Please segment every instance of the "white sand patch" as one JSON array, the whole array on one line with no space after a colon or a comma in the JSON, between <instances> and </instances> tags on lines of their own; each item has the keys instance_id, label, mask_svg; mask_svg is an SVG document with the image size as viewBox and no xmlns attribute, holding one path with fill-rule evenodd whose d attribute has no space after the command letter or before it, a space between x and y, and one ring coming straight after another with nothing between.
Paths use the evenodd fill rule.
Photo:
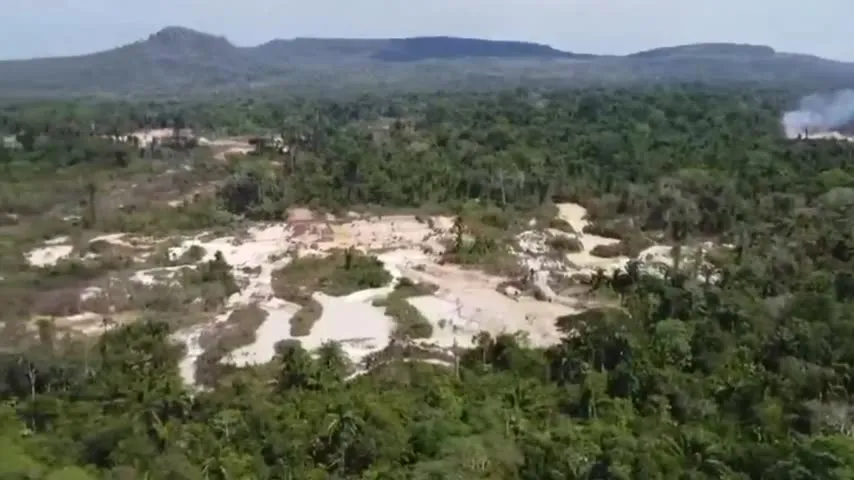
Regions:
<instances>
[{"instance_id":1,"label":"white sand patch","mask_svg":"<svg viewBox=\"0 0 854 480\"><path fill-rule=\"evenodd\" d=\"M92 335L102 333L116 326L112 323L105 323L102 315L90 312L84 312L80 314L64 317L58 322L61 326L72 329L86 335Z\"/></svg>"},{"instance_id":2,"label":"white sand patch","mask_svg":"<svg viewBox=\"0 0 854 480\"><path fill-rule=\"evenodd\" d=\"M67 316L54 318L55 326L59 329L71 331L82 335L91 336L102 334L117 327L121 323L103 315L91 312L83 312L78 314Z\"/></svg>"},{"instance_id":3,"label":"white sand patch","mask_svg":"<svg viewBox=\"0 0 854 480\"><path fill-rule=\"evenodd\" d=\"M425 253L424 245L436 241L454 226L451 218L439 217L423 223L412 216L401 215L367 219L357 219L339 224L309 223L300 226L283 223L254 227L243 238L226 237L209 240L201 236L187 240L177 247L170 249L170 258L179 258L195 244L205 249L205 260L210 260L219 250L227 262L233 266L235 276L246 286L228 300L226 312L207 325L198 326L176 333L175 338L187 344L188 354L181 364L182 377L191 385L195 375L195 361L202 352L198 344L199 337L206 328L226 320L234 309L255 302L269 314L256 333L256 341L229 354L223 361L241 366L266 363L273 359L277 342L290 339L290 319L300 307L273 297L270 274L288 263L293 252L323 255L334 249L353 247L369 252L383 251L377 256L394 278L390 285L336 298L316 292L314 296L324 310L308 336L296 338L309 352L329 341L338 342L355 363L359 363L369 354L387 347L395 325L382 308L371 305L375 299L387 296L402 276L441 287L435 296L411 298L410 302L434 325L434 336L420 342L442 348L470 345L472 337L483 330L492 334L525 331L534 345L546 345L558 341L560 336L555 327L556 317L581 311L570 299L563 302L542 302L529 298L511 298L495 290L505 279L451 265L436 265L436 255ZM574 228L582 229L576 217L583 209L569 208ZM532 243L531 258L547 253ZM593 236L593 242L615 243L612 239L598 240ZM546 232L551 236L564 233Z\"/></svg>"},{"instance_id":4,"label":"white sand patch","mask_svg":"<svg viewBox=\"0 0 854 480\"><path fill-rule=\"evenodd\" d=\"M48 246L53 246L65 244L71 242L70 237L66 236L60 236L45 241L44 244Z\"/></svg>"},{"instance_id":5,"label":"white sand patch","mask_svg":"<svg viewBox=\"0 0 854 480\"><path fill-rule=\"evenodd\" d=\"M83 312L73 315L57 317L44 317L43 319L52 322L58 330L67 333L71 333L88 336L95 336L100 335L108 331L137 320L139 316L139 312L127 312L105 315L92 312Z\"/></svg>"},{"instance_id":6,"label":"white sand patch","mask_svg":"<svg viewBox=\"0 0 854 480\"><path fill-rule=\"evenodd\" d=\"M382 308L375 307L370 303L376 295L369 295L358 292L346 297L333 297L317 292L312 296L324 308L321 318L316 322L309 336L298 338L306 350L315 350L328 341L338 342L354 363L360 363L368 354L381 350L387 346L394 327L394 320L385 315Z\"/></svg>"},{"instance_id":7,"label":"white sand patch","mask_svg":"<svg viewBox=\"0 0 854 480\"><path fill-rule=\"evenodd\" d=\"M319 241L319 250L327 250L352 246L368 251L395 248L410 248L421 245L432 238L440 235L445 231L444 227L448 224L448 220L442 217L432 218L433 228L426 222L421 222L413 215L397 215L364 219L358 219L346 223L330 225L330 236Z\"/></svg>"},{"instance_id":8,"label":"white sand patch","mask_svg":"<svg viewBox=\"0 0 854 480\"><path fill-rule=\"evenodd\" d=\"M288 210L287 214L287 218L289 222L306 222L314 220L314 213L310 209L304 208L295 207Z\"/></svg>"},{"instance_id":9,"label":"white sand patch","mask_svg":"<svg viewBox=\"0 0 854 480\"><path fill-rule=\"evenodd\" d=\"M666 245L654 245L643 250L633 259L626 256L619 256L611 258L603 258L592 255L590 251L600 245L612 245L620 242L619 240L583 233L583 229L590 223L586 220L586 209L579 205L571 203L557 204L560 218L566 221L578 232L575 236L582 244L584 251L566 254L563 267L542 256L548 249L546 242L550 236L561 235L574 235L550 229L545 232L527 231L519 236L520 256L524 263L534 270L548 270L555 273L569 275L580 273L591 275L600 269L609 274L616 269L624 269L631 260L642 261L645 272L662 276L673 264L673 247ZM706 253L716 247L710 241L698 246L684 246L681 253L683 265L699 262L702 268L707 270L712 268L705 259ZM538 282L539 286L545 286L544 282Z\"/></svg>"},{"instance_id":10,"label":"white sand patch","mask_svg":"<svg viewBox=\"0 0 854 480\"><path fill-rule=\"evenodd\" d=\"M573 203L562 203L556 205L559 212L557 217L569 223L576 232L583 246L583 252L570 253L566 255L567 260L582 272L595 273L599 268L610 272L615 268L620 268L629 261L629 257L601 258L590 254L591 250L601 245L612 245L620 242L620 240L583 233L583 229L590 223L586 218L587 210L580 205Z\"/></svg>"},{"instance_id":11,"label":"white sand patch","mask_svg":"<svg viewBox=\"0 0 854 480\"><path fill-rule=\"evenodd\" d=\"M330 341L339 342L352 361L359 363L366 355L380 350L388 344L394 322L384 314L384 309L372 306L374 300L388 296L401 276L395 262L407 263L407 251L396 251L378 255L393 279L388 286L358 291L343 297L328 296L318 292L313 295L323 308L321 317L313 326L308 336L292 337L290 333L290 321L300 306L272 297L259 305L269 314L256 333L256 342L236 350L222 361L241 366L267 363L275 357L275 345L284 339L297 339L305 349L311 351Z\"/></svg>"},{"instance_id":12,"label":"white sand patch","mask_svg":"<svg viewBox=\"0 0 854 480\"><path fill-rule=\"evenodd\" d=\"M111 244L128 248L135 248L137 246L125 240L126 234L122 233L113 233L111 234L106 234L95 237L90 240L89 243L102 242L110 243Z\"/></svg>"},{"instance_id":13,"label":"white sand patch","mask_svg":"<svg viewBox=\"0 0 854 480\"><path fill-rule=\"evenodd\" d=\"M234 155L245 155L250 153L254 151L256 147L241 145L234 145L226 148L215 155L215 157L223 161L227 160L227 156Z\"/></svg>"},{"instance_id":14,"label":"white sand patch","mask_svg":"<svg viewBox=\"0 0 854 480\"><path fill-rule=\"evenodd\" d=\"M688 268L696 271L698 280L716 282L720 278L720 274L717 270L708 260L708 252L716 248L732 248L727 245L716 245L711 242L706 242L696 246L686 246L682 248L680 268ZM639 254L637 259L643 262L645 272L655 275L663 276L675 263L673 246L657 245L646 249Z\"/></svg>"},{"instance_id":15,"label":"white sand patch","mask_svg":"<svg viewBox=\"0 0 854 480\"><path fill-rule=\"evenodd\" d=\"M275 356L275 345L281 341L291 338L290 331L290 321L294 314L299 310L300 306L276 298L272 298L260 306L269 314L256 332L256 342L237 349L229 353L222 362L233 364L240 367L263 364L272 361Z\"/></svg>"},{"instance_id":16,"label":"white sand patch","mask_svg":"<svg viewBox=\"0 0 854 480\"><path fill-rule=\"evenodd\" d=\"M231 137L211 140L204 137L204 144L199 139L199 144L213 148L215 153L213 157L225 162L227 155L245 155L254 151L256 148L248 143L248 138L240 137Z\"/></svg>"},{"instance_id":17,"label":"white sand patch","mask_svg":"<svg viewBox=\"0 0 854 480\"><path fill-rule=\"evenodd\" d=\"M119 232L99 235L89 240L89 245L97 243L106 243L123 250L129 254L133 252L135 261L143 262L149 258L154 252L156 246L161 240L151 237L136 236ZM83 257L86 259L95 259L99 257L98 253L90 251Z\"/></svg>"},{"instance_id":18,"label":"white sand patch","mask_svg":"<svg viewBox=\"0 0 854 480\"><path fill-rule=\"evenodd\" d=\"M191 386L195 386L196 368L196 363L199 357L204 353L204 349L200 346L200 338L208 329L215 328L219 324L227 321L234 309L232 309L222 314L216 316L212 322L196 325L175 332L172 336L173 340L184 344L186 348L186 353L179 363L179 374L186 385Z\"/></svg>"},{"instance_id":19,"label":"white sand patch","mask_svg":"<svg viewBox=\"0 0 854 480\"><path fill-rule=\"evenodd\" d=\"M528 333L531 343L535 345L550 345L560 340L560 335L555 326L555 320L561 316L581 311L559 303L542 302L528 298L520 298L517 302L494 290L485 288L471 288L463 292L441 291L435 296L414 297L407 300L433 325L433 337L421 342L448 349L455 344L462 347L471 347L473 336L484 331L493 335L523 331Z\"/></svg>"},{"instance_id":20,"label":"white sand patch","mask_svg":"<svg viewBox=\"0 0 854 480\"><path fill-rule=\"evenodd\" d=\"M134 282L145 285L167 284L168 285L181 286L177 278L185 268L197 268L193 265L178 265L180 266L162 267L158 267L135 271L130 279Z\"/></svg>"},{"instance_id":21,"label":"white sand patch","mask_svg":"<svg viewBox=\"0 0 854 480\"><path fill-rule=\"evenodd\" d=\"M554 255L550 255L551 249L548 245L548 241L554 237L565 236L574 237L574 235L554 230L540 231L533 230L520 233L516 238L518 249L514 249L513 253L518 258L520 263L528 269L556 271L567 268L564 259L558 258Z\"/></svg>"},{"instance_id":22,"label":"white sand patch","mask_svg":"<svg viewBox=\"0 0 854 480\"><path fill-rule=\"evenodd\" d=\"M26 254L26 258L29 264L36 267L47 267L55 265L60 261L70 256L74 249L72 245L62 245L61 243L68 240L67 236L50 240L45 242L46 246L33 249Z\"/></svg>"},{"instance_id":23,"label":"white sand patch","mask_svg":"<svg viewBox=\"0 0 854 480\"><path fill-rule=\"evenodd\" d=\"M383 253L378 256L393 279L388 286L358 291L344 297L332 297L316 291L313 296L322 306L321 318L314 324L308 336L292 337L290 333L290 320L300 307L272 296L272 291L268 299L258 304L269 314L256 333L256 341L229 354L223 361L241 366L267 363L274 358L276 344L283 340L292 339L298 340L305 349L311 351L330 341L340 342L343 350L353 362L358 363L371 353L381 350L387 346L394 327L394 321L385 314L383 308L373 306L372 301L388 296L402 275L400 269L412 264L413 260L422 260L426 258L419 250L401 250ZM262 266L261 280L266 279L266 288L269 288L269 274L264 277L267 266ZM278 261L278 265L284 265L289 259ZM199 341L197 335L193 341Z\"/></svg>"},{"instance_id":24,"label":"white sand patch","mask_svg":"<svg viewBox=\"0 0 854 480\"><path fill-rule=\"evenodd\" d=\"M174 136L176 130L168 128L162 128L160 129L143 129L121 135L103 135L104 138L108 138L117 141L136 144L142 149L156 142L161 142ZM192 132L188 129L184 129L179 133L185 136L192 136Z\"/></svg>"},{"instance_id":25,"label":"white sand patch","mask_svg":"<svg viewBox=\"0 0 854 480\"><path fill-rule=\"evenodd\" d=\"M654 245L644 250L637 256L637 260L641 261L651 266L656 266L669 267L673 266L674 261L673 256L673 247L665 245ZM696 249L683 248L683 254L695 254Z\"/></svg>"},{"instance_id":26,"label":"white sand patch","mask_svg":"<svg viewBox=\"0 0 854 480\"><path fill-rule=\"evenodd\" d=\"M241 241L234 237L224 237L203 241L204 235L184 241L180 246L169 249L169 258L178 259L194 245L205 248L204 262L214 258L217 252L221 252L225 261L232 265L234 277L244 286L240 292L233 294L227 301L227 311L208 324L192 327L175 333L173 338L187 344L187 356L181 361L181 374L186 384L193 385L195 380L195 362L203 351L197 342L203 331L217 323L224 322L235 309L257 302L259 306L267 312L267 317L257 332L255 342L232 353L225 359L241 365L269 362L273 357L275 344L290 337L290 318L299 307L274 298L271 283L271 276L274 270L280 268L290 261L289 257L279 258L291 248L292 230L285 224L275 224L250 228L245 241Z\"/></svg>"},{"instance_id":27,"label":"white sand patch","mask_svg":"<svg viewBox=\"0 0 854 480\"><path fill-rule=\"evenodd\" d=\"M519 254L526 265L535 270L533 282L552 302L543 302L527 297L511 298L495 290L505 279L451 265L437 265L437 255L424 252L441 250L440 239L451 231L454 221L449 217L434 217L425 222L408 215L350 219L339 224L308 219L308 211L295 211L295 217L306 221L259 225L249 229L246 235L210 239L203 235L184 240L176 247L169 249L169 258L180 259L194 244L205 249L204 261L212 260L218 251L231 266L242 290L227 299L225 311L209 322L176 332L174 338L187 346L187 354L180 364L182 378L189 385L194 384L197 359L203 352L198 343L202 333L227 319L234 310L255 303L268 314L256 333L256 342L229 353L222 361L241 366L267 363L275 357L275 344L290 338L290 320L300 307L272 296L271 276L273 271L287 264L292 253L326 255L330 250L354 247L377 255L394 279L390 285L337 298L315 292L314 296L324 310L309 335L296 338L309 352L329 341L337 341L356 364L369 354L386 348L395 325L382 308L373 306L372 302L391 293L396 282L404 276L418 282L432 283L441 287L435 295L411 298L409 302L435 327L432 338L418 341L423 345L446 349L454 345L471 346L472 338L483 330L491 334L527 332L533 345L549 345L561 339L554 324L557 317L582 311L583 307L576 299L556 295L548 286L548 271L562 271L568 274L599 269L609 270L625 265L629 258L604 259L590 255L589 250L599 245L615 244L617 240L586 234L577 235L586 252L566 255L566 262L550 253L546 243L549 237L571 234L550 229L543 232L526 232L519 236ZM194 264L136 271L132 280L146 284L175 281L182 270ZM581 233L587 222L584 208L575 204L560 204L560 216ZM664 264L670 261L670 247L655 246L642 252L639 259ZM124 234L109 234L92 239L138 248L140 244ZM94 332L104 328L92 315L69 321ZM61 257L72 253L67 239L53 239L54 244L43 248L64 249L52 254ZM43 254L35 259L45 262Z\"/></svg>"},{"instance_id":28,"label":"white sand patch","mask_svg":"<svg viewBox=\"0 0 854 480\"><path fill-rule=\"evenodd\" d=\"M430 283L440 287L435 295L407 299L434 327L433 337L420 342L444 348L452 347L455 341L462 346L469 344L473 336L483 330L493 334L522 331L528 332L532 343L539 345L550 344L560 339L554 323L556 317L578 312L573 306L557 303L542 302L529 298L511 298L497 291L497 287L506 279L451 265L437 265L430 256L416 250L399 250L380 255L380 259L413 281Z\"/></svg>"},{"instance_id":29,"label":"white sand patch","mask_svg":"<svg viewBox=\"0 0 854 480\"><path fill-rule=\"evenodd\" d=\"M95 286L86 287L81 293L80 298L81 302L85 302L88 301L93 300L100 297L104 294L104 290L102 288Z\"/></svg>"},{"instance_id":30,"label":"white sand patch","mask_svg":"<svg viewBox=\"0 0 854 480\"><path fill-rule=\"evenodd\" d=\"M186 351L184 356L179 363L179 373L185 385L191 386L195 385L196 369L196 363L199 357L204 353L204 349L199 345L199 340L205 329L211 325L197 325L186 329L180 330L172 335L173 340L185 345Z\"/></svg>"}]
</instances>

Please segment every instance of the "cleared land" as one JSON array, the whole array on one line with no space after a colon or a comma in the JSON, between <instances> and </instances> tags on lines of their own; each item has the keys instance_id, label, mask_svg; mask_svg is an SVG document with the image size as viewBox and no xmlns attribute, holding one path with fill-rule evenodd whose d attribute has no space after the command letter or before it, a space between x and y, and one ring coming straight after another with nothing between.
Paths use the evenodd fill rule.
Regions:
<instances>
[{"instance_id":1,"label":"cleared land","mask_svg":"<svg viewBox=\"0 0 854 480\"><path fill-rule=\"evenodd\" d=\"M220 308L215 308L208 320L177 331L174 338L188 347L180 367L186 383L194 383L200 357L240 366L270 362L275 354L275 345L284 340L298 340L310 351L329 341L337 341L356 364L387 347L393 338L438 351L470 345L476 333L525 332L534 345L549 345L561 337L554 320L602 303L592 301L577 288L558 293L551 285L622 268L632 259L628 256L600 257L593 252L598 246L617 244L621 241L587 233L586 210L578 204L557 204L558 220L571 228L538 227L534 220L531 229L519 233L510 254L529 273L522 277L505 277L445 262L446 249L454 243L454 218L399 215L337 219L304 211L293 212L294 221L248 225L244 230L225 236L206 231L189 237L144 237L117 232L90 239L105 252L120 249L134 261L126 274L127 287L168 288L188 284L228 284L233 279ZM96 260L101 254L76 250L68 237L56 237L26 253L27 261L35 267L46 268L64 263ZM67 328L93 334L92 324L102 325L97 313L85 309L56 319ZM638 255L651 268L668 263L670 247L655 244ZM164 253L169 266L136 268L157 251ZM553 249L554 238L565 238L582 247L580 251ZM88 286L81 305L102 294ZM221 351L216 355L205 353L214 346Z\"/></svg>"}]
</instances>

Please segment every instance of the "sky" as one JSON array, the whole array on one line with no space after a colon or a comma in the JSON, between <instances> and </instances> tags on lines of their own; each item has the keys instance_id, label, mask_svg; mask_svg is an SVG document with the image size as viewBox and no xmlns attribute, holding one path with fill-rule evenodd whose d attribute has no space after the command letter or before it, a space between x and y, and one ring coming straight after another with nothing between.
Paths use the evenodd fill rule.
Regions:
<instances>
[{"instance_id":1,"label":"sky","mask_svg":"<svg viewBox=\"0 0 854 480\"><path fill-rule=\"evenodd\" d=\"M444 35L540 42L568 51L605 54L623 54L656 47L698 42L728 42L766 44L782 51L814 54L834 59L854 61L854 43L850 42L850 19L854 17L854 0L426 0L73 0L1 0L0 5L0 59L82 54L107 49L141 39L171 24L225 36L240 46L256 45L274 38L313 37L379 38L430 35Z\"/></svg>"}]
</instances>

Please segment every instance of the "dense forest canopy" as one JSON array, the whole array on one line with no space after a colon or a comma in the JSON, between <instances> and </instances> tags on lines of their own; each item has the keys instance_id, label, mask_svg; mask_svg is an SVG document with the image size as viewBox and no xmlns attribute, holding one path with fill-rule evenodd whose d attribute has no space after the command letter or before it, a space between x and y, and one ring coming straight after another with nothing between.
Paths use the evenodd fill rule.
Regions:
<instances>
[{"instance_id":1,"label":"dense forest canopy","mask_svg":"<svg viewBox=\"0 0 854 480\"><path fill-rule=\"evenodd\" d=\"M715 261L720 273L714 281L674 267L662 278L634 269L607 282L620 304L558 319L566 333L561 344L533 349L520 334L479 335L476 348L457 352L454 367L409 361L391 348L388 361L355 378L338 345L329 344L313 355L293 343L280 343L272 365L225 370L208 390L192 392L182 386L177 367L182 348L169 341L171 326L154 311L145 320L114 329L92 341L62 338L41 327L37 341L5 346L0 361L0 477L12 479L268 479L786 479L854 479L854 412L852 408L854 348L854 144L836 141L789 141L782 136L779 116L794 100L787 92L686 86L637 90L538 91L365 97L340 102L296 99L286 102L245 100L216 104L47 103L14 105L0 111L0 129L9 136L0 151L0 210L18 220L50 218L58 205L78 205L97 195L111 195L110 182L164 159L182 163L206 150L140 149L104 137L143 128L192 128L206 135L280 134L290 148L273 163L240 158L197 175L223 175L213 195L168 213L114 208L85 218L86 222L144 228L201 228L238 222L280 219L287 208L299 204L336 212L360 206L443 209L456 212L477 200L510 219L562 199L579 202L601 226L630 224L634 231L660 233L675 244L712 239L733 247ZM33 271L8 255L2 261L5 332L22 321L12 298L57 280L61 273ZM4 230L4 244L22 239Z\"/></svg>"}]
</instances>

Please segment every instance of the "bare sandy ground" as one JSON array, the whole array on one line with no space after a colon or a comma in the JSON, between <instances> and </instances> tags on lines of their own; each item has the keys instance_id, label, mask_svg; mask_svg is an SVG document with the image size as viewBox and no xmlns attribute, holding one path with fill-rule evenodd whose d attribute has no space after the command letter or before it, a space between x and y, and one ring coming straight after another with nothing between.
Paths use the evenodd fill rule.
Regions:
<instances>
[{"instance_id":1,"label":"bare sandy ground","mask_svg":"<svg viewBox=\"0 0 854 480\"><path fill-rule=\"evenodd\" d=\"M241 292L232 296L228 301L230 311L216 318L213 324L226 320L233 309L252 302L258 305L269 314L256 333L256 341L231 353L224 361L241 366L270 362L275 354L275 345L282 340L290 339L290 319L300 307L272 296L271 275L274 270L287 264L291 260L290 253L322 255L333 249L351 246L366 250L390 248L401 245L409 239L422 239L431 235L430 228L410 217L391 217L385 222L364 222L359 220L346 224L303 229L300 235L295 234L295 228L288 224L272 224L250 230L247 239L239 240L229 237L205 241L199 238L185 242L170 253L177 258L193 245L201 246L211 256L220 250L227 262L233 266L235 276L245 284ZM329 341L339 342L354 362L386 346L394 326L383 310L372 305L373 299L389 295L400 274L390 261L387 265L394 280L390 286L363 291L339 298L316 293L314 297L323 306L323 313L308 336L297 338L308 349L314 349ZM187 344L189 354L181 365L185 381L192 384L195 360L202 352L198 345L200 334L211 325L190 328L176 333L174 337ZM367 225L379 225L378 231L369 232L363 227Z\"/></svg>"},{"instance_id":2,"label":"bare sandy ground","mask_svg":"<svg viewBox=\"0 0 854 480\"><path fill-rule=\"evenodd\" d=\"M214 157L221 161L226 161L228 156L233 155L245 155L254 151L255 147L249 144L247 139L240 137L235 137L231 138L228 138L212 140L205 140L204 145L213 148L215 152Z\"/></svg>"},{"instance_id":3,"label":"bare sandy ground","mask_svg":"<svg viewBox=\"0 0 854 480\"><path fill-rule=\"evenodd\" d=\"M216 317L211 324L198 326L176 332L174 337L187 345L188 355L181 364L182 377L191 384L195 374L195 360L202 352L198 342L205 329L227 320L230 314L239 307L255 303L267 312L267 317L261 330L272 334L273 326L287 326L289 331L289 319L298 308L273 297L271 282L271 275L274 270L285 265L289 258L278 258L287 251L292 233L285 224L262 226L250 229L247 241L241 241L234 237L223 237L204 241L204 236L188 239L178 246L170 249L170 257L179 258L194 245L204 248L205 256L202 261L211 260L219 251L232 267L234 276L242 286L241 291L231 296L227 301L228 311ZM282 338L272 341L272 335L262 338L259 350L269 343L275 344Z\"/></svg>"},{"instance_id":4,"label":"bare sandy ground","mask_svg":"<svg viewBox=\"0 0 854 480\"><path fill-rule=\"evenodd\" d=\"M566 255L567 261L578 268L582 273L593 273L600 268L609 271L624 265L629 261L629 257L602 258L591 255L590 251L601 245L611 245L620 242L618 240L600 236L582 233L584 228L590 223L586 220L586 209L577 204L571 203L563 203L557 205L559 211L558 217L568 222L578 234L579 239L583 246L583 251Z\"/></svg>"},{"instance_id":5,"label":"bare sandy ground","mask_svg":"<svg viewBox=\"0 0 854 480\"><path fill-rule=\"evenodd\" d=\"M433 257L416 250L402 251L379 258L396 266L402 275L418 282L425 282L438 285L439 289L434 295L407 299L434 327L434 336L421 342L443 348L469 345L474 335L483 331L494 334L528 331L532 343L538 345L551 344L560 338L553 321L559 316L575 313L580 310L559 303L541 302L529 297L512 298L499 292L498 287L506 279L485 274L475 270L467 270L455 265L437 265Z\"/></svg>"},{"instance_id":6,"label":"bare sandy ground","mask_svg":"<svg viewBox=\"0 0 854 480\"><path fill-rule=\"evenodd\" d=\"M241 367L266 363L272 360L275 355L275 346L278 342L290 338L290 321L293 315L300 309L299 305L293 304L277 298L271 298L265 302L264 307L268 314L265 320L256 332L256 342L235 350L225 358L224 362L236 365ZM193 373L182 376L189 383L193 378ZM196 356L202 353L200 348Z\"/></svg>"},{"instance_id":7,"label":"bare sandy ground","mask_svg":"<svg viewBox=\"0 0 854 480\"><path fill-rule=\"evenodd\" d=\"M519 259L535 271L534 282L550 301L539 301L529 296L511 296L499 292L499 285L508 279L437 262L443 239L449 236L453 221L450 217L435 217L426 222L409 215L362 218L349 217L345 221L320 220L307 209L290 211L289 222L256 225L244 234L215 238L204 235L184 239L168 252L171 258L178 259L194 245L204 248L206 261L220 251L243 288L228 299L225 311L207 323L175 332L174 338L187 346L188 353L181 363L181 374L188 384L194 383L195 361L201 353L199 339L203 332L226 320L235 309L254 303L268 314L256 334L256 341L230 353L223 361L241 366L266 363L274 359L276 343L290 338L290 319L300 307L272 296L271 276L273 271L287 264L295 255L324 255L332 249L353 247L376 254L394 278L390 285L337 298L315 292L314 297L323 307L323 313L308 336L298 338L305 348L312 350L329 341L338 342L355 363L388 345L395 324L380 307L373 306L373 300L388 295L401 277L437 285L439 289L434 295L411 298L407 300L434 326L433 337L417 341L423 345L444 349L454 346L470 346L474 336L483 331L493 334L525 332L533 345L549 345L561 339L554 322L557 317L582 311L586 306L577 298L559 296L548 287L548 275L563 275L622 267L629 258L604 259L588 253L599 244L614 244L617 240L584 234L577 234L585 251L566 255L565 259L548 257L545 242L549 236L570 234L554 230L524 232L519 238ZM52 243L28 253L28 258L34 264L49 264L50 259L71 253L66 239L55 239ZM132 279L141 283L169 283L180 270L194 264L136 271ZM577 204L559 204L559 215L581 233L586 223L586 211ZM97 239L141 250L150 247L150 240L139 241L115 233ZM670 246L654 246L642 253L639 259L666 264L670 257Z\"/></svg>"},{"instance_id":8,"label":"bare sandy ground","mask_svg":"<svg viewBox=\"0 0 854 480\"><path fill-rule=\"evenodd\" d=\"M156 141L158 142L171 137L174 135L174 130L170 128L161 128L159 129L144 129L113 137L106 135L105 137L115 139L113 140L129 143L133 142L133 136L138 140L138 144L142 149Z\"/></svg>"},{"instance_id":9,"label":"bare sandy ground","mask_svg":"<svg viewBox=\"0 0 854 480\"><path fill-rule=\"evenodd\" d=\"M55 265L61 260L69 257L73 251L73 246L69 245L55 245L48 244L34 249L26 254L28 263L36 267L49 267Z\"/></svg>"},{"instance_id":10,"label":"bare sandy ground","mask_svg":"<svg viewBox=\"0 0 854 480\"><path fill-rule=\"evenodd\" d=\"M211 147L214 151L214 157L222 161L226 160L227 156L236 154L243 155L254 151L254 147L248 143L248 137L242 136L236 136L210 140L204 137L197 137L198 144L201 146ZM144 129L113 137L117 141L131 143L134 136L137 139L140 147L144 148L150 145L154 142L161 142L172 137L175 133L173 129L169 128L163 128L159 129ZM185 129L183 134L193 135L192 130Z\"/></svg>"}]
</instances>

